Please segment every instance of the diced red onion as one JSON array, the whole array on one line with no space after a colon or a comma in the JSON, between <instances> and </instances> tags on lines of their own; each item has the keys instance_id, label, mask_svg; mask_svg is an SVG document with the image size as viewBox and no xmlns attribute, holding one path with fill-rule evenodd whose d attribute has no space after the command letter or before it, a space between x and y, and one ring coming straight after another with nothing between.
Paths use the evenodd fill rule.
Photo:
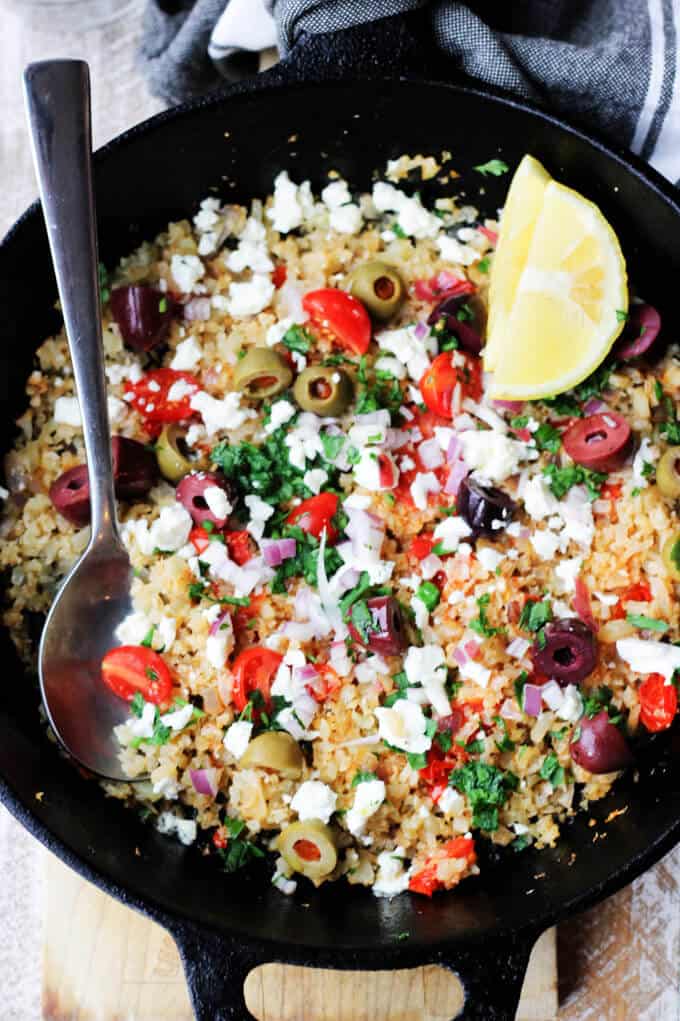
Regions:
<instances>
[{"instance_id":1,"label":"diced red onion","mask_svg":"<svg viewBox=\"0 0 680 1021\"><path fill-rule=\"evenodd\" d=\"M540 688L542 699L549 708L554 711L561 705L564 697L560 686L555 680L551 680Z\"/></svg>"},{"instance_id":2,"label":"diced red onion","mask_svg":"<svg viewBox=\"0 0 680 1021\"><path fill-rule=\"evenodd\" d=\"M340 596L345 592L356 586L360 577L359 571L354 568L350 568L340 572L334 578L334 586Z\"/></svg>"},{"instance_id":3,"label":"diced red onion","mask_svg":"<svg viewBox=\"0 0 680 1021\"><path fill-rule=\"evenodd\" d=\"M217 686L220 698L224 706L230 705L232 701L233 685L233 678L230 672L220 673L218 677Z\"/></svg>"},{"instance_id":4,"label":"diced red onion","mask_svg":"<svg viewBox=\"0 0 680 1021\"><path fill-rule=\"evenodd\" d=\"M463 461L458 461L451 469L447 480L444 486L444 494L456 496L458 492L461 483L468 473L468 469L466 465Z\"/></svg>"},{"instance_id":5,"label":"diced red onion","mask_svg":"<svg viewBox=\"0 0 680 1021\"><path fill-rule=\"evenodd\" d=\"M537 717L541 711L542 693L543 687L529 683L524 686L523 697L523 706L524 712L528 715Z\"/></svg>"},{"instance_id":6,"label":"diced red onion","mask_svg":"<svg viewBox=\"0 0 680 1021\"><path fill-rule=\"evenodd\" d=\"M447 270L441 270L436 277L436 285L441 292L451 292L463 294L474 292L475 288L467 279L462 278Z\"/></svg>"},{"instance_id":7,"label":"diced red onion","mask_svg":"<svg viewBox=\"0 0 680 1021\"><path fill-rule=\"evenodd\" d=\"M424 322L418 322L415 326L413 332L414 335L417 340L421 341L425 339L429 332L429 326Z\"/></svg>"},{"instance_id":8,"label":"diced red onion","mask_svg":"<svg viewBox=\"0 0 680 1021\"><path fill-rule=\"evenodd\" d=\"M214 621L210 627L209 632L210 635L213 636L217 634L225 620L230 617L229 611L225 611Z\"/></svg>"},{"instance_id":9,"label":"diced red onion","mask_svg":"<svg viewBox=\"0 0 680 1021\"><path fill-rule=\"evenodd\" d=\"M460 666L464 665L468 659L467 655L462 647L457 647L453 653L454 658Z\"/></svg>"},{"instance_id":10,"label":"diced red onion","mask_svg":"<svg viewBox=\"0 0 680 1021\"><path fill-rule=\"evenodd\" d=\"M583 408L583 410L586 415L590 415L602 412L608 410L608 405L598 398L592 396L586 403Z\"/></svg>"},{"instance_id":11,"label":"diced red onion","mask_svg":"<svg viewBox=\"0 0 680 1021\"><path fill-rule=\"evenodd\" d=\"M507 698L503 703L499 713L501 717L505 719L518 720L522 720L522 714L519 710L514 699Z\"/></svg>"},{"instance_id":12,"label":"diced red onion","mask_svg":"<svg viewBox=\"0 0 680 1021\"><path fill-rule=\"evenodd\" d=\"M481 648L480 644L475 640L468 640L464 646L465 651L468 656L473 659L478 656Z\"/></svg>"},{"instance_id":13,"label":"diced red onion","mask_svg":"<svg viewBox=\"0 0 680 1021\"><path fill-rule=\"evenodd\" d=\"M498 233L495 231L485 226L480 225L477 229L490 241L492 245L496 246L498 239Z\"/></svg>"},{"instance_id":14,"label":"diced red onion","mask_svg":"<svg viewBox=\"0 0 680 1021\"><path fill-rule=\"evenodd\" d=\"M575 589L572 602L573 608L578 616L590 629L594 631L598 630L598 624L593 615L589 590L582 577L578 576L575 581Z\"/></svg>"},{"instance_id":15,"label":"diced red onion","mask_svg":"<svg viewBox=\"0 0 680 1021\"><path fill-rule=\"evenodd\" d=\"M458 455L461 449L461 443L458 436L454 434L451 437L447 450L447 460L449 464L454 464L458 457Z\"/></svg>"},{"instance_id":16,"label":"diced red onion","mask_svg":"<svg viewBox=\"0 0 680 1021\"><path fill-rule=\"evenodd\" d=\"M310 641L316 637L314 625L308 622L286 621L281 628L281 633L287 637L300 642Z\"/></svg>"},{"instance_id":17,"label":"diced red onion","mask_svg":"<svg viewBox=\"0 0 680 1021\"><path fill-rule=\"evenodd\" d=\"M223 708L223 704L217 688L210 688L203 691L202 696L204 709L208 715L216 715L220 714Z\"/></svg>"},{"instance_id":18,"label":"diced red onion","mask_svg":"<svg viewBox=\"0 0 680 1021\"><path fill-rule=\"evenodd\" d=\"M285 560L295 556L297 545L296 540L291 538L285 538L278 540L262 541L261 546L264 560L268 567L277 567Z\"/></svg>"},{"instance_id":19,"label":"diced red onion","mask_svg":"<svg viewBox=\"0 0 680 1021\"><path fill-rule=\"evenodd\" d=\"M518 401L497 399L492 401L492 404L497 407L507 411L515 415L522 412L524 405L524 401Z\"/></svg>"},{"instance_id":20,"label":"diced red onion","mask_svg":"<svg viewBox=\"0 0 680 1021\"><path fill-rule=\"evenodd\" d=\"M211 301L209 297L202 296L190 299L183 307L183 318L188 321L201 320L206 320L210 318L211 310Z\"/></svg>"},{"instance_id":21,"label":"diced red onion","mask_svg":"<svg viewBox=\"0 0 680 1021\"><path fill-rule=\"evenodd\" d=\"M212 768L204 769L190 769L190 778L195 791L199 794L214 798L218 792L219 786L219 782L220 770Z\"/></svg>"},{"instance_id":22,"label":"diced red onion","mask_svg":"<svg viewBox=\"0 0 680 1021\"><path fill-rule=\"evenodd\" d=\"M366 511L349 507L346 511L349 519L345 529L346 533L352 541L352 549L355 555L365 555L367 546L370 550L378 551L381 547L384 539L385 525L384 521L375 515ZM345 559L342 549L346 544L342 544L337 547L340 554Z\"/></svg>"},{"instance_id":23,"label":"diced red onion","mask_svg":"<svg viewBox=\"0 0 680 1021\"><path fill-rule=\"evenodd\" d=\"M509 643L505 650L508 655L516 659L522 659L531 646L531 644L528 640L521 637L516 637L513 641Z\"/></svg>"},{"instance_id":24,"label":"diced red onion","mask_svg":"<svg viewBox=\"0 0 680 1021\"><path fill-rule=\"evenodd\" d=\"M439 467L443 464L444 458L439 444L437 440L433 438L423 441L418 447L418 454L423 465L427 469L434 469Z\"/></svg>"},{"instance_id":25,"label":"diced red onion","mask_svg":"<svg viewBox=\"0 0 680 1021\"><path fill-rule=\"evenodd\" d=\"M306 684L315 679L318 675L318 671L313 664L305 664L305 665L296 669L296 678L301 682Z\"/></svg>"}]
</instances>

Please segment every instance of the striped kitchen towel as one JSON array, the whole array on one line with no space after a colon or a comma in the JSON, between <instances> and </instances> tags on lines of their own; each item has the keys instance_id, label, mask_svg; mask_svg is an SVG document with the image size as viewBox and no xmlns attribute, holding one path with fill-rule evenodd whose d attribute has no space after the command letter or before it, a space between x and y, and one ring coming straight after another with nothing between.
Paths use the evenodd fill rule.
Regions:
<instances>
[{"instance_id":1,"label":"striped kitchen towel","mask_svg":"<svg viewBox=\"0 0 680 1021\"><path fill-rule=\"evenodd\" d=\"M332 31L425 7L435 44L450 57L454 66L468 76L533 99L639 153L669 179L680 186L680 0L515 0L511 3L478 0L462 3L451 0L198 0L149 0L143 49L152 90L173 103L219 86L221 73L232 78L254 71L256 51L278 42L282 54L287 53L303 33L314 34Z\"/></svg>"}]
</instances>

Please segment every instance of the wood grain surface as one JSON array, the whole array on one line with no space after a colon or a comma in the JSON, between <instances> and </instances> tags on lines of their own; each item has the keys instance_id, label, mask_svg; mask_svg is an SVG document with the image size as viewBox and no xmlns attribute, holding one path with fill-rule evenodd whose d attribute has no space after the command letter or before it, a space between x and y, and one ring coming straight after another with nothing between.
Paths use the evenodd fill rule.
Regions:
<instances>
[{"instance_id":1,"label":"wood grain surface","mask_svg":"<svg viewBox=\"0 0 680 1021\"><path fill-rule=\"evenodd\" d=\"M43 1019L51 1021L188 1021L190 1016L185 985L174 945L166 933L83 882L48 856L3 812L0 833L0 918L0 973L4 985L0 1021L40 1021L31 999L20 993L41 979L41 937L44 930ZM162 108L147 92L136 61L144 0L0 0L0 93L4 109L0 124L0 236L36 194L25 129L21 91L21 70L31 60L68 56L88 59L92 70L94 139L97 146ZM599 906L560 927L557 940L560 1003L558 1021L680 1021L679 973L680 969L680 850L675 851L631 886ZM422 968L404 975L351 976L349 990L342 991L348 976L273 967L260 970L249 979L249 1002L262 1021L365 1021L435 1021L455 1002L456 991L449 972ZM534 994L522 998L524 1021L546 1021L554 1016L554 944L548 936L533 963ZM45 919L36 920L36 896L41 897L43 867L47 873ZM346 1014L328 1015L329 1003L338 1003Z\"/></svg>"}]
</instances>

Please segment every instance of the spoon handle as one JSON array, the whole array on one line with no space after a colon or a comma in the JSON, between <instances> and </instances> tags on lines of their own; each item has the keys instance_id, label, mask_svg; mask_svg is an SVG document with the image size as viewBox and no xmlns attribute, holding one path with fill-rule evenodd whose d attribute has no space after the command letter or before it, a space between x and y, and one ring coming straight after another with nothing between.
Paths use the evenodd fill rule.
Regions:
<instances>
[{"instance_id":1,"label":"spoon handle","mask_svg":"<svg viewBox=\"0 0 680 1021\"><path fill-rule=\"evenodd\" d=\"M54 60L30 64L24 72L24 87L34 161L73 366L82 419L90 486L92 536L90 546L111 537L118 538L102 338L95 209L91 162L91 126L89 70L85 62L77 60Z\"/></svg>"}]
</instances>

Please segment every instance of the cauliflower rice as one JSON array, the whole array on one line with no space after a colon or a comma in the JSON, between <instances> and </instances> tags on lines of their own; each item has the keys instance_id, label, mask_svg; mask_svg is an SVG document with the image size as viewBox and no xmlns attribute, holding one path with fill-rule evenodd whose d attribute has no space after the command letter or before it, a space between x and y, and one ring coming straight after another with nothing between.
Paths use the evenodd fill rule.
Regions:
<instances>
[{"instance_id":1,"label":"cauliflower rice","mask_svg":"<svg viewBox=\"0 0 680 1021\"><path fill-rule=\"evenodd\" d=\"M565 819L610 791L618 772L589 772L571 755L585 725L603 711L629 740L641 729L639 690L650 674L659 673L671 689L679 624L674 578L662 550L678 534L674 506L655 483L655 469L677 426L673 410L680 388L680 364L672 347L652 372L643 361L611 362L567 399L508 408L490 405L474 386L475 358L464 354L441 323L425 325L434 305L449 294L484 303L497 226L450 198L429 209L398 182L377 181L371 194L357 195L337 176L317 195L282 172L271 196L247 209L207 198L192 221L182 220L120 262L105 286L103 320L112 433L149 445L158 442L157 409L134 398L150 371L164 366L189 378L189 417L180 425L197 467L223 470L230 484L204 500L226 522L200 534L171 483L159 480L142 501L119 503L123 535L135 570L134 613L119 629L120 644L155 650L172 673L172 699L160 707L136 695L129 722L117 729L122 761L134 784L103 784L107 794L143 808L162 832L218 852L230 871L270 851L276 886L291 894L301 873L316 883L343 878L387 897L407 889L429 895L477 872L475 843L552 846ZM60 581L87 544L88 532L59 514L49 489L63 473L84 462L84 444L64 331L40 345L15 448L8 456L1 561L9 579L4 619L27 662L34 656L27 622L47 611ZM374 322L370 349L361 357L302 307L301 297L324 288L342 288L352 269L378 257L398 270L407 294L388 322ZM240 362L253 347L277 353L296 375L322 362L352 379L353 399L340 415L323 417L300 408L290 388L266 400L250 399L233 386ZM634 448L622 466L604 476L576 472L560 441L573 416L595 411L624 415L634 434ZM581 618L595 635L597 662L586 678L562 685L536 671L534 658L552 621ZM173 315L163 344L147 354L126 347L109 300L111 290L147 284ZM481 486L499 488L512 502L512 516L487 535L476 535L457 511L454 490L468 471ZM445 352L460 379L448 417L427 411L419 384L436 356ZM233 664L250 647L266 648L275 666L261 691L238 709ZM241 762L259 733L288 733L302 753L292 771ZM286 516L318 493L337 494L337 513L318 536L286 525ZM384 597L400 616L400 651L379 651L380 624L367 601ZM249 559L241 563L222 532L245 532ZM428 160L407 163L431 177ZM252 449L267 453L259 468Z\"/></svg>"}]
</instances>

